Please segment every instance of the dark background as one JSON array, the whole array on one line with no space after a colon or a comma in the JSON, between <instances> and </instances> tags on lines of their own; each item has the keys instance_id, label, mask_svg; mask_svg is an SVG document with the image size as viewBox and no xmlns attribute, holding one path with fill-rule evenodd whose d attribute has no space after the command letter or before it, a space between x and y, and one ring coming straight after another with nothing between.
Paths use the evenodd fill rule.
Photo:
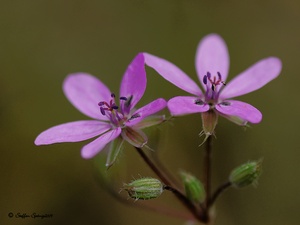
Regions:
<instances>
[{"instance_id":1,"label":"dark background","mask_svg":"<svg viewBox=\"0 0 300 225\"><path fill-rule=\"evenodd\" d=\"M180 67L196 81L194 58L197 44L202 37L212 32L220 34L227 43L231 59L229 80L260 59L270 56L277 56L283 61L282 75L260 90L238 98L255 106L263 113L263 122L246 130L220 118L216 133L218 138L214 140L213 177L214 187L226 180L230 170L240 164L252 159L264 158L263 173L257 188L248 187L242 190L229 189L217 202L215 212L217 216L216 225L249 224L264 225L298 224L300 219L299 208L299 139L298 130L300 109L298 100L300 45L300 4L297 0L286 1L272 0L258 1L150 0L115 1L111 0L86 1L72 0L2 0L0 11L0 144L1 150L0 223L5 225L16 224L133 224L177 224L183 225L184 221L129 207L119 203L107 193L95 178L100 174L117 176L117 191L134 177L153 175L131 147L127 146L117 164L108 172L101 168L103 153L91 160L85 160L80 157L80 148L85 143L72 143L38 147L33 144L35 137L42 131L54 125L70 121L87 119L70 104L62 92L62 83L67 74L82 71L95 75L117 93L122 76L128 64L139 51L146 51L167 59ZM182 168L201 177L203 149L197 147L201 141L197 135L201 130L201 120L199 114L179 118L148 133L152 135L159 131L160 141L155 138L162 159L175 174ZM141 105L161 96L166 98L185 93L159 77L153 70L148 69L148 86ZM151 203L159 205L164 204L180 210L185 210L168 192ZM8 218L10 212L49 214L54 214L53 219Z\"/></svg>"}]
</instances>

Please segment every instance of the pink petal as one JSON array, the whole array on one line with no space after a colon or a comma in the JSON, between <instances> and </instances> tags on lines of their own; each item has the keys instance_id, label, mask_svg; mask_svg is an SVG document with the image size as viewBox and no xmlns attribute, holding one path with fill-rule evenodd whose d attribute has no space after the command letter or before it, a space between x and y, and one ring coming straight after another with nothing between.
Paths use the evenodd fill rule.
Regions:
<instances>
[{"instance_id":1,"label":"pink petal","mask_svg":"<svg viewBox=\"0 0 300 225\"><path fill-rule=\"evenodd\" d=\"M63 89L66 96L71 103L80 111L84 114L92 118L96 119L107 120L107 118L101 114L98 104L101 101L109 101L111 98L111 93L109 89L99 80L95 77L91 75L84 73L77 73L68 75L63 84Z\"/></svg>"},{"instance_id":2,"label":"pink petal","mask_svg":"<svg viewBox=\"0 0 300 225\"><path fill-rule=\"evenodd\" d=\"M240 101L232 100L227 100L224 102L216 105L216 110L220 112L222 114L230 116L235 116L240 118L243 120L248 121L252 123L257 123L261 122L262 118L262 115L260 111L251 105Z\"/></svg>"},{"instance_id":3,"label":"pink petal","mask_svg":"<svg viewBox=\"0 0 300 225\"><path fill-rule=\"evenodd\" d=\"M170 111L170 113L174 116L179 116L188 114L205 112L209 110L209 105L203 102L196 97L184 96L178 96L173 98L168 101L168 107ZM199 101L198 103L196 102Z\"/></svg>"},{"instance_id":4,"label":"pink petal","mask_svg":"<svg viewBox=\"0 0 300 225\"><path fill-rule=\"evenodd\" d=\"M40 134L38 136L35 141L35 145L46 145L55 143L68 142L77 142L89 139L105 132L111 128L111 126L109 123L98 121L78 121L74 122L71 122L55 126L46 130Z\"/></svg>"},{"instance_id":5,"label":"pink petal","mask_svg":"<svg viewBox=\"0 0 300 225\"><path fill-rule=\"evenodd\" d=\"M131 119L126 122L126 126L132 126L138 123L144 119L144 118L149 116L163 109L167 106L167 102L164 99L160 98L159 98L144 106L134 112Z\"/></svg>"},{"instance_id":6,"label":"pink petal","mask_svg":"<svg viewBox=\"0 0 300 225\"><path fill-rule=\"evenodd\" d=\"M224 99L240 96L256 90L262 87L269 82L278 76L281 70L282 66L281 61L277 58L273 57L269 57L260 61L253 65L245 71L240 74L225 86L221 93L221 98Z\"/></svg>"},{"instance_id":7,"label":"pink petal","mask_svg":"<svg viewBox=\"0 0 300 225\"><path fill-rule=\"evenodd\" d=\"M180 69L177 66L166 60L155 56L148 53L143 53L145 58L145 61L146 65L152 68L158 72L161 76L170 82L183 90L187 91L189 93L193 94L197 96L202 96L202 92L196 83L189 77Z\"/></svg>"},{"instance_id":8,"label":"pink petal","mask_svg":"<svg viewBox=\"0 0 300 225\"><path fill-rule=\"evenodd\" d=\"M98 138L86 145L82 148L81 152L81 156L86 159L92 158L93 157L103 149L107 144L115 139L119 136L121 132L121 128L118 127L114 129L105 133Z\"/></svg>"},{"instance_id":9,"label":"pink petal","mask_svg":"<svg viewBox=\"0 0 300 225\"><path fill-rule=\"evenodd\" d=\"M144 62L144 58L143 54L139 53L133 60L129 65L124 75L121 83L120 92L120 97L125 97L128 99L127 104L123 101L122 100L121 105L123 112L128 113L129 113L130 109L134 107L144 94L146 87L147 80L146 79L146 75Z\"/></svg>"},{"instance_id":10,"label":"pink petal","mask_svg":"<svg viewBox=\"0 0 300 225\"><path fill-rule=\"evenodd\" d=\"M197 48L195 61L197 74L200 81L205 90L207 88L203 83L203 76L210 72L212 76L217 76L218 71L222 75L222 79L225 83L228 73L229 69L229 56L226 44L220 36L216 34L211 34L204 37L199 44Z\"/></svg>"}]
</instances>

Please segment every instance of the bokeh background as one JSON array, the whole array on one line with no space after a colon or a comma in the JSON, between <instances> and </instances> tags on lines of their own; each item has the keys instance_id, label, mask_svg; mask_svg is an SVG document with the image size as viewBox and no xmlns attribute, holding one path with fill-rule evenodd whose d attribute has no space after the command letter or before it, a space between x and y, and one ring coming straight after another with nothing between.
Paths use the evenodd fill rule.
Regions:
<instances>
[{"instance_id":1,"label":"bokeh background","mask_svg":"<svg viewBox=\"0 0 300 225\"><path fill-rule=\"evenodd\" d=\"M283 69L281 75L262 89L239 98L254 105L262 111L264 117L262 123L245 130L221 118L216 131L218 138L214 139L213 160L213 186L223 183L231 170L238 165L252 159L264 158L263 173L257 188L250 187L240 190L230 189L221 196L216 205L216 225L249 224L264 225L299 224L300 183L299 179L299 105L300 13L300 1L262 0L241 1L167 0L94 0L88 1L72 0L2 0L0 11L0 143L1 150L0 165L0 223L5 225L16 224L72 224L76 225L87 224L145 224L184 224L185 221L138 209L119 202L106 191L99 176L114 177L117 192L123 183L140 176L154 176L131 146L127 146L116 165L109 172L103 169L103 153L92 160L85 160L80 157L80 148L85 143L72 143L38 147L33 144L35 137L42 131L54 125L86 118L69 103L62 92L62 83L67 74L80 71L94 74L117 93L122 76L128 64L139 51L146 51L167 59L180 67L197 81L194 64L195 49L200 39L210 33L219 33L225 40L229 49L231 60L229 79L264 57L277 56L283 61ZM179 118L147 133L151 136L161 159L175 175L181 168L201 177L203 149L198 147L201 140L197 135L201 130L201 120L199 114ZM148 69L148 87L141 105L156 97L162 96L166 98L185 93L162 79L152 69ZM182 211L186 210L169 193L165 193L158 200L152 200L151 204L164 205ZM8 213L53 214L52 219L8 218Z\"/></svg>"}]
</instances>

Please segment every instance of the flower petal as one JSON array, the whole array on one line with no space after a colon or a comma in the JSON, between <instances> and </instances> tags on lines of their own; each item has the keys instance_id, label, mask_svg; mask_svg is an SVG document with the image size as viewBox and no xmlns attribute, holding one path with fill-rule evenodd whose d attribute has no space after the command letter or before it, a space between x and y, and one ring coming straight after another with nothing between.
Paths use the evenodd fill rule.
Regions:
<instances>
[{"instance_id":1,"label":"flower petal","mask_svg":"<svg viewBox=\"0 0 300 225\"><path fill-rule=\"evenodd\" d=\"M240 74L226 85L222 91L220 98L225 99L240 96L256 90L262 87L269 82L278 76L281 70L282 66L280 59L273 57L269 57L261 60Z\"/></svg>"},{"instance_id":2,"label":"flower petal","mask_svg":"<svg viewBox=\"0 0 300 225\"><path fill-rule=\"evenodd\" d=\"M46 145L55 143L68 142L77 142L89 139L105 132L111 128L111 126L109 123L98 121L74 121L76 122L71 122L55 126L48 129L39 134L35 141L35 145Z\"/></svg>"},{"instance_id":3,"label":"flower petal","mask_svg":"<svg viewBox=\"0 0 300 225\"><path fill-rule=\"evenodd\" d=\"M107 118L100 113L98 103L101 101L109 101L111 97L111 93L109 89L99 80L95 77L89 74L83 73L76 73L68 75L64 81L63 85L63 89L66 96L71 103L80 111L84 114L92 118L97 119L107 120Z\"/></svg>"},{"instance_id":4,"label":"flower petal","mask_svg":"<svg viewBox=\"0 0 300 225\"><path fill-rule=\"evenodd\" d=\"M252 123L257 123L261 122L262 118L262 115L260 111L251 105L247 103L239 101L233 100L227 100L224 102L216 105L216 110L222 114L226 116L233 116L238 117L245 121L248 121Z\"/></svg>"},{"instance_id":5,"label":"flower petal","mask_svg":"<svg viewBox=\"0 0 300 225\"><path fill-rule=\"evenodd\" d=\"M195 61L197 74L201 84L206 90L206 86L203 83L203 76L210 72L212 76L217 76L218 71L222 75L222 79L225 83L228 73L229 69L229 56L227 47L224 41L219 35L215 34L211 34L204 37L200 42L197 48Z\"/></svg>"},{"instance_id":6,"label":"flower petal","mask_svg":"<svg viewBox=\"0 0 300 225\"><path fill-rule=\"evenodd\" d=\"M132 126L138 123L144 119L144 118L149 116L163 109L167 106L167 102L164 99L160 98L159 98L144 106L134 112L130 119L126 122L126 126Z\"/></svg>"},{"instance_id":7,"label":"flower petal","mask_svg":"<svg viewBox=\"0 0 300 225\"><path fill-rule=\"evenodd\" d=\"M143 95L145 91L147 82L144 62L144 58L143 54L139 53L133 60L129 65L124 75L121 83L120 92L120 97L126 97L128 101L122 101L121 104L122 110L127 114L129 113L130 109L131 109L136 105Z\"/></svg>"},{"instance_id":8,"label":"flower petal","mask_svg":"<svg viewBox=\"0 0 300 225\"><path fill-rule=\"evenodd\" d=\"M202 96L202 91L194 81L179 68L177 66L166 60L155 56L148 53L143 53L145 58L145 61L146 65L152 68L158 72L161 76L170 82L183 90L187 91L189 93L193 94L197 96Z\"/></svg>"},{"instance_id":9,"label":"flower petal","mask_svg":"<svg viewBox=\"0 0 300 225\"><path fill-rule=\"evenodd\" d=\"M170 111L170 113L174 116L179 116L188 114L205 112L209 110L209 105L205 103L196 97L186 96L178 96L173 98L168 101L168 107Z\"/></svg>"},{"instance_id":10,"label":"flower petal","mask_svg":"<svg viewBox=\"0 0 300 225\"><path fill-rule=\"evenodd\" d=\"M86 159L92 158L93 157L103 149L107 144L115 139L119 136L121 132L121 128L118 127L114 129L105 133L98 138L86 145L82 148L81 152L81 156Z\"/></svg>"}]
</instances>

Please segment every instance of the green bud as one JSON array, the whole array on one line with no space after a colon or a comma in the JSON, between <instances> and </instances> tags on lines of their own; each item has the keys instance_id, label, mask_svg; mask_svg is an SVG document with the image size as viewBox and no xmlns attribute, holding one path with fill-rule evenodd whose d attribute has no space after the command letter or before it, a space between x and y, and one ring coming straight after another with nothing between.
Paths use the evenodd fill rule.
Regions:
<instances>
[{"instance_id":1,"label":"green bud","mask_svg":"<svg viewBox=\"0 0 300 225\"><path fill-rule=\"evenodd\" d=\"M262 170L262 160L258 160L258 161L249 162L242 165L234 169L231 173L229 179L232 184L236 187L239 188L247 186L252 184L256 185L258 179L261 174Z\"/></svg>"},{"instance_id":2,"label":"green bud","mask_svg":"<svg viewBox=\"0 0 300 225\"><path fill-rule=\"evenodd\" d=\"M163 190L164 185L157 179L147 177L139 179L135 180L128 184L124 184L124 190L126 190L131 198L138 200L140 199L143 200L153 199L159 197L163 191Z\"/></svg>"},{"instance_id":3,"label":"green bud","mask_svg":"<svg viewBox=\"0 0 300 225\"><path fill-rule=\"evenodd\" d=\"M188 173L182 171L180 174L181 175L185 190L185 191L187 198L193 202L198 203L202 203L205 199L206 194L205 191L203 184L194 176Z\"/></svg>"}]
</instances>

